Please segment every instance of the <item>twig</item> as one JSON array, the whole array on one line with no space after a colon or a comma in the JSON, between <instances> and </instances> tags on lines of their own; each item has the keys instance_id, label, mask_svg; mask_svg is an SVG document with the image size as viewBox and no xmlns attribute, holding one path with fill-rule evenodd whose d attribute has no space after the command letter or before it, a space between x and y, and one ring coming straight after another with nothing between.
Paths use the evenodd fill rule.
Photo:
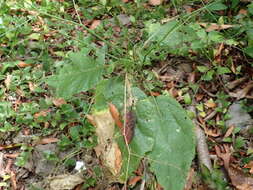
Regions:
<instances>
[{"instance_id":1,"label":"twig","mask_svg":"<svg viewBox=\"0 0 253 190\"><path fill-rule=\"evenodd\" d=\"M207 146L205 134L202 129L198 126L197 121L195 118L193 121L195 125L195 132L197 140L197 150L198 158L200 165L205 165L210 171L212 170L212 166L208 149L208 146ZM189 107L189 110L195 113L196 116L196 110L194 106L190 106L192 107Z\"/></svg>"}]
</instances>

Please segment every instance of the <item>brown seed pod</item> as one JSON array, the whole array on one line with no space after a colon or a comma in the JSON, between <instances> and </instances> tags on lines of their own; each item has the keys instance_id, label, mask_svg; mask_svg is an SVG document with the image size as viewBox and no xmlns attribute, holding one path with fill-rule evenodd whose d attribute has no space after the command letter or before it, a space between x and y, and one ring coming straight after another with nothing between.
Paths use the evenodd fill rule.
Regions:
<instances>
[{"instance_id":1,"label":"brown seed pod","mask_svg":"<svg viewBox=\"0 0 253 190\"><path fill-rule=\"evenodd\" d=\"M125 138L126 143L129 144L134 136L134 132L136 121L136 119L135 114L133 110L128 110L130 111L127 111L126 115L126 119L125 123L126 121L125 127L123 133L123 134Z\"/></svg>"}]
</instances>

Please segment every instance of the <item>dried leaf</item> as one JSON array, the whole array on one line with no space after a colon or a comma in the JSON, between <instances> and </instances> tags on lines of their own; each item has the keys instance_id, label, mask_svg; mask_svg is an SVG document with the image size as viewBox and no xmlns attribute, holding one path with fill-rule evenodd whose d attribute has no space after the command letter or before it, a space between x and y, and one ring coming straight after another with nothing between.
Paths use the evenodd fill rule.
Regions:
<instances>
[{"instance_id":1,"label":"dried leaf","mask_svg":"<svg viewBox=\"0 0 253 190\"><path fill-rule=\"evenodd\" d=\"M205 102L205 106L207 106L209 108L215 108L217 106L215 102L212 100L208 100L210 101Z\"/></svg>"},{"instance_id":2,"label":"dried leaf","mask_svg":"<svg viewBox=\"0 0 253 190\"><path fill-rule=\"evenodd\" d=\"M246 9L240 9L238 13L238 14L247 15L248 14Z\"/></svg>"},{"instance_id":3,"label":"dried leaf","mask_svg":"<svg viewBox=\"0 0 253 190\"><path fill-rule=\"evenodd\" d=\"M93 21L89 28L92 30L96 28L100 25L101 21L99 20L93 20Z\"/></svg>"},{"instance_id":4,"label":"dried leaf","mask_svg":"<svg viewBox=\"0 0 253 190\"><path fill-rule=\"evenodd\" d=\"M238 190L253 190L253 179L252 177L248 177L241 169L236 168L232 166L230 166L228 170L227 170L232 183Z\"/></svg>"},{"instance_id":5,"label":"dried leaf","mask_svg":"<svg viewBox=\"0 0 253 190\"><path fill-rule=\"evenodd\" d=\"M162 0L149 0L149 4L153 6L157 6L162 4Z\"/></svg>"},{"instance_id":6,"label":"dried leaf","mask_svg":"<svg viewBox=\"0 0 253 190\"><path fill-rule=\"evenodd\" d=\"M96 126L96 124L92 115L87 114L86 117L89 123L93 125L94 126Z\"/></svg>"},{"instance_id":7,"label":"dried leaf","mask_svg":"<svg viewBox=\"0 0 253 190\"><path fill-rule=\"evenodd\" d=\"M227 85L227 88L231 90L233 89L242 83L246 81L248 77L244 77L237 79L231 82Z\"/></svg>"},{"instance_id":8,"label":"dried leaf","mask_svg":"<svg viewBox=\"0 0 253 190\"><path fill-rule=\"evenodd\" d=\"M199 25L204 27L204 29L205 27L207 32L208 32L216 30L221 30L230 28L234 27L234 25L222 24L224 25L219 25L215 23L199 23Z\"/></svg>"},{"instance_id":9,"label":"dried leaf","mask_svg":"<svg viewBox=\"0 0 253 190\"><path fill-rule=\"evenodd\" d=\"M235 127L236 126L233 126L229 127L229 128L226 132L224 136L224 138L229 137L232 133Z\"/></svg>"},{"instance_id":10,"label":"dried leaf","mask_svg":"<svg viewBox=\"0 0 253 190\"><path fill-rule=\"evenodd\" d=\"M1 151L0 154L0 177L3 177L5 175L4 162L4 155Z\"/></svg>"},{"instance_id":11,"label":"dried leaf","mask_svg":"<svg viewBox=\"0 0 253 190\"><path fill-rule=\"evenodd\" d=\"M22 61L19 61L19 63L17 65L22 68L30 66L32 64L28 64Z\"/></svg>"},{"instance_id":12,"label":"dried leaf","mask_svg":"<svg viewBox=\"0 0 253 190\"><path fill-rule=\"evenodd\" d=\"M16 175L14 171L11 171L10 174L10 179L12 187L12 190L17 190L17 186Z\"/></svg>"},{"instance_id":13,"label":"dried leaf","mask_svg":"<svg viewBox=\"0 0 253 190\"><path fill-rule=\"evenodd\" d=\"M222 51L224 48L224 43L221 43L218 49L218 50L215 55L215 60L217 63L221 63L221 59Z\"/></svg>"},{"instance_id":14,"label":"dried leaf","mask_svg":"<svg viewBox=\"0 0 253 190\"><path fill-rule=\"evenodd\" d=\"M131 178L130 178L128 182L128 185L134 187L135 186L137 182L141 181L142 177L141 179L141 176L135 176Z\"/></svg>"},{"instance_id":15,"label":"dried leaf","mask_svg":"<svg viewBox=\"0 0 253 190\"><path fill-rule=\"evenodd\" d=\"M123 130L123 123L121 122L121 118L119 113L115 105L111 103L107 104L109 105L109 109L112 116L117 126L122 130Z\"/></svg>"},{"instance_id":16,"label":"dried leaf","mask_svg":"<svg viewBox=\"0 0 253 190\"><path fill-rule=\"evenodd\" d=\"M249 171L252 175L253 173L253 161L250 161L249 163L244 166L244 168L249 168L251 170Z\"/></svg>"},{"instance_id":17,"label":"dried leaf","mask_svg":"<svg viewBox=\"0 0 253 190\"><path fill-rule=\"evenodd\" d=\"M220 147L216 145L215 148L215 149L217 156L223 160L225 169L228 171L229 170L229 166L230 158L232 154L232 152L230 150L229 146L225 144L224 146L220 146Z\"/></svg>"},{"instance_id":18,"label":"dried leaf","mask_svg":"<svg viewBox=\"0 0 253 190\"><path fill-rule=\"evenodd\" d=\"M191 190L192 188L193 181L194 175L195 172L193 168L192 167L188 173L187 180L187 181L185 185L184 190Z\"/></svg>"},{"instance_id":19,"label":"dried leaf","mask_svg":"<svg viewBox=\"0 0 253 190\"><path fill-rule=\"evenodd\" d=\"M9 158L13 159L18 157L20 153L14 153L10 154L5 154L4 156L5 158Z\"/></svg>"},{"instance_id":20,"label":"dried leaf","mask_svg":"<svg viewBox=\"0 0 253 190\"><path fill-rule=\"evenodd\" d=\"M48 116L47 115L50 111L50 109L46 110L43 110L39 112L34 114L34 118L37 119L37 118L43 116L44 117Z\"/></svg>"},{"instance_id":21,"label":"dried leaf","mask_svg":"<svg viewBox=\"0 0 253 190\"><path fill-rule=\"evenodd\" d=\"M68 174L65 174L61 175L55 176L50 179L50 189L53 190L59 190L68 189L72 189L76 186L82 183L83 183L84 179L82 175L78 174L72 175Z\"/></svg>"},{"instance_id":22,"label":"dried leaf","mask_svg":"<svg viewBox=\"0 0 253 190\"><path fill-rule=\"evenodd\" d=\"M11 83L12 75L7 74L6 79L4 81L5 85L7 89L8 91Z\"/></svg>"},{"instance_id":23,"label":"dried leaf","mask_svg":"<svg viewBox=\"0 0 253 190\"><path fill-rule=\"evenodd\" d=\"M221 135L221 131L215 128L216 129L212 128L205 128L205 132L208 136L217 137Z\"/></svg>"},{"instance_id":24,"label":"dried leaf","mask_svg":"<svg viewBox=\"0 0 253 190\"><path fill-rule=\"evenodd\" d=\"M96 148L95 149L97 156L101 156L102 160L102 164L107 168L108 168L111 173L116 177L119 173L121 169L122 163L122 159L121 152L116 142L113 137L114 135L114 128L115 122L109 110L109 109L103 111L95 113L92 115L96 128L96 132L98 139L98 144Z\"/></svg>"},{"instance_id":25,"label":"dried leaf","mask_svg":"<svg viewBox=\"0 0 253 190\"><path fill-rule=\"evenodd\" d=\"M29 88L31 92L34 92L36 85L35 87L34 83L30 82L28 82Z\"/></svg>"},{"instance_id":26,"label":"dried leaf","mask_svg":"<svg viewBox=\"0 0 253 190\"><path fill-rule=\"evenodd\" d=\"M64 104L66 104L66 101L62 98L54 98L53 100L53 104L57 107L59 107Z\"/></svg>"},{"instance_id":27,"label":"dried leaf","mask_svg":"<svg viewBox=\"0 0 253 190\"><path fill-rule=\"evenodd\" d=\"M44 138L40 140L35 144L39 145L37 144L48 144L57 142L60 140L57 138Z\"/></svg>"},{"instance_id":28,"label":"dried leaf","mask_svg":"<svg viewBox=\"0 0 253 190\"><path fill-rule=\"evenodd\" d=\"M241 90L240 90L235 93L230 92L229 95L233 97L234 97L238 98L236 99L239 100L246 97L247 95L253 87L253 81L249 82L246 86L247 87L245 87Z\"/></svg>"}]
</instances>

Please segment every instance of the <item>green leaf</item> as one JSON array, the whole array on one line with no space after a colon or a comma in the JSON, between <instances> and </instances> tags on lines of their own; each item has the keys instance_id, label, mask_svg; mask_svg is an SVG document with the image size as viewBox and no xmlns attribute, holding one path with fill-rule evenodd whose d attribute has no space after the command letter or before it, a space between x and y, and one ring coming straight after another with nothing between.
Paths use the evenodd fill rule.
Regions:
<instances>
[{"instance_id":1,"label":"green leaf","mask_svg":"<svg viewBox=\"0 0 253 190\"><path fill-rule=\"evenodd\" d=\"M227 6L224 4L220 2L215 2L211 4L206 8L210 11L216 11L223 10L227 9Z\"/></svg>"},{"instance_id":2,"label":"green leaf","mask_svg":"<svg viewBox=\"0 0 253 190\"><path fill-rule=\"evenodd\" d=\"M86 91L94 87L101 79L102 81L103 68L104 70L103 65L99 64L98 61L87 55L86 55L81 51L82 52L72 53L71 52L70 57L71 63L69 64L64 65L60 70L58 74L47 79L47 83L56 89L56 95L60 97L68 98L72 95L78 93L82 91Z\"/></svg>"},{"instance_id":3,"label":"green leaf","mask_svg":"<svg viewBox=\"0 0 253 190\"><path fill-rule=\"evenodd\" d=\"M150 160L151 168L155 173L159 183L166 189L175 190L183 189L189 168L190 168L191 162L194 157L195 151L195 146L194 127L191 121L188 117L185 111L174 99L167 96L160 96L156 98L150 97L138 102L136 106L137 122L138 123L135 136L131 144L132 152L138 155L144 154L142 149L147 150L152 149L147 154L148 160Z\"/></svg>"},{"instance_id":4,"label":"green leaf","mask_svg":"<svg viewBox=\"0 0 253 190\"><path fill-rule=\"evenodd\" d=\"M197 66L198 71L201 71L199 72L204 73L208 71L210 69L208 67L204 66Z\"/></svg>"},{"instance_id":5,"label":"green leaf","mask_svg":"<svg viewBox=\"0 0 253 190\"><path fill-rule=\"evenodd\" d=\"M227 67L218 66L217 69L217 74L219 75L231 73L230 69Z\"/></svg>"}]
</instances>

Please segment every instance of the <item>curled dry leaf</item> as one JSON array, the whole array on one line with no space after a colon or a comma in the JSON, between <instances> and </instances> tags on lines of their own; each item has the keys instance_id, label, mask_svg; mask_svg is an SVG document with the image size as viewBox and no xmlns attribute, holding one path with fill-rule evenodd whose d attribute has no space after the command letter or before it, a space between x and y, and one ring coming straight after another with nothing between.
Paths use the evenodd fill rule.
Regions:
<instances>
[{"instance_id":1,"label":"curled dry leaf","mask_svg":"<svg viewBox=\"0 0 253 190\"><path fill-rule=\"evenodd\" d=\"M53 100L53 104L57 107L59 107L64 104L66 104L66 101L62 98L54 98Z\"/></svg>"},{"instance_id":2,"label":"curled dry leaf","mask_svg":"<svg viewBox=\"0 0 253 190\"><path fill-rule=\"evenodd\" d=\"M117 126L122 130L123 130L123 123L121 122L121 118L119 112L114 104L110 103L108 104L110 112Z\"/></svg>"},{"instance_id":3,"label":"curled dry leaf","mask_svg":"<svg viewBox=\"0 0 253 190\"><path fill-rule=\"evenodd\" d=\"M23 61L19 61L17 65L22 68L30 66L32 64L28 64Z\"/></svg>"}]
</instances>

